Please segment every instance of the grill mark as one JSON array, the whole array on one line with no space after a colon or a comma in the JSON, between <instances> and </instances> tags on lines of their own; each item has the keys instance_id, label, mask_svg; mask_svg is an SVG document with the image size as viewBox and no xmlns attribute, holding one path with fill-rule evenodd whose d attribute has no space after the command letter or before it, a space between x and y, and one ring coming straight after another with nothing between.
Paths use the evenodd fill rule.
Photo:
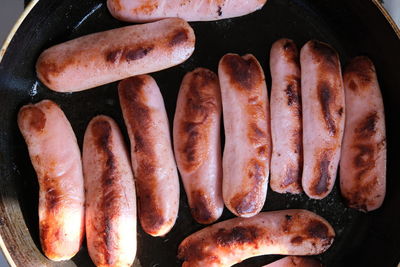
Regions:
<instances>
[{"instance_id":1,"label":"grill mark","mask_svg":"<svg viewBox=\"0 0 400 267\"><path fill-rule=\"evenodd\" d=\"M56 77L60 74L67 68L72 65L80 63L79 62L80 53L76 52L65 58L62 62L58 63L50 60L43 60L41 56L38 60L37 69L38 73L40 73L44 80L50 85L52 84L52 80L51 80L50 76Z\"/></svg>"},{"instance_id":2,"label":"grill mark","mask_svg":"<svg viewBox=\"0 0 400 267\"><path fill-rule=\"evenodd\" d=\"M184 168L188 171L193 171L199 167L207 156L208 152L209 139L208 132L212 124L212 115L219 112L220 106L220 99L217 94L218 80L216 74L206 69L198 69L192 73L185 98L187 99L184 108L184 114L180 129L180 135L183 141L179 149L183 155L183 162Z\"/></svg>"},{"instance_id":3,"label":"grill mark","mask_svg":"<svg viewBox=\"0 0 400 267\"><path fill-rule=\"evenodd\" d=\"M229 247L229 248L242 246L246 245L247 246L252 246L257 249L258 247L258 243L264 231L256 226L236 226L230 230L221 228L217 231L213 237L217 246L225 247Z\"/></svg>"},{"instance_id":4,"label":"grill mark","mask_svg":"<svg viewBox=\"0 0 400 267\"><path fill-rule=\"evenodd\" d=\"M246 169L247 173L246 178L242 187L244 189L239 193L238 193L232 198L230 202L231 206L235 209L238 214L246 214L255 212L256 210L260 208L262 195L260 195L264 183L266 178L265 169L266 167L264 163L256 159L251 159L248 163Z\"/></svg>"},{"instance_id":5,"label":"grill mark","mask_svg":"<svg viewBox=\"0 0 400 267\"><path fill-rule=\"evenodd\" d=\"M199 239L201 240L190 241L183 245L179 246L178 253L178 258L179 258L190 263L191 262L195 263L197 262L201 262L205 260L207 260L207 262L212 263L221 264L221 261L219 256L214 254L212 250L207 249L207 245L209 245L210 241L203 240Z\"/></svg>"},{"instance_id":6,"label":"grill mark","mask_svg":"<svg viewBox=\"0 0 400 267\"><path fill-rule=\"evenodd\" d=\"M191 192L191 213L195 220L201 223L206 224L210 223L214 220L214 216L212 208L212 204L211 202L206 195L206 193L202 190L196 190Z\"/></svg>"},{"instance_id":7,"label":"grill mark","mask_svg":"<svg viewBox=\"0 0 400 267\"><path fill-rule=\"evenodd\" d=\"M337 132L337 129L334 118L331 113L330 107L335 101L335 97L332 93L332 89L330 85L324 81L322 81L318 86L318 97L320 104L325 123L330 135L335 136Z\"/></svg>"},{"instance_id":8,"label":"grill mark","mask_svg":"<svg viewBox=\"0 0 400 267\"><path fill-rule=\"evenodd\" d=\"M331 161L329 152L324 151L320 157L320 160L314 171L314 173L319 174L315 176L318 178L313 182L311 188L315 195L321 195L329 191L329 183L331 179L330 173L329 172L329 168Z\"/></svg>"},{"instance_id":9,"label":"grill mark","mask_svg":"<svg viewBox=\"0 0 400 267\"><path fill-rule=\"evenodd\" d=\"M264 80L262 70L259 65L255 57L250 55L245 58L235 54L228 54L223 57L221 64L226 72L230 80L230 82L237 90L250 91L255 90Z\"/></svg>"},{"instance_id":10,"label":"grill mark","mask_svg":"<svg viewBox=\"0 0 400 267\"><path fill-rule=\"evenodd\" d=\"M181 28L174 31L171 36L168 43L170 47L178 46L188 41L189 39L189 35L188 31L184 28Z\"/></svg>"},{"instance_id":11,"label":"grill mark","mask_svg":"<svg viewBox=\"0 0 400 267\"><path fill-rule=\"evenodd\" d=\"M105 262L108 264L112 264L116 261L113 249L115 246L115 241L113 220L118 216L120 211L118 203L120 198L121 198L119 184L120 178L117 172L117 165L115 156L112 150L112 130L111 125L107 120L101 119L94 122L92 126L92 133L95 139L95 144L99 152L104 154L105 164L101 178L101 186L102 190L101 201L101 206L103 214L103 227L101 231L103 236L103 243L101 245L101 249L103 253Z\"/></svg>"},{"instance_id":12,"label":"grill mark","mask_svg":"<svg viewBox=\"0 0 400 267\"><path fill-rule=\"evenodd\" d=\"M256 146L264 146L268 144L267 134L266 129L263 129L265 125L262 125L267 119L266 110L261 100L258 100L258 96L256 100L249 98L249 102L251 101L245 108L247 114L249 118L249 123L246 128L247 128L247 137L250 143Z\"/></svg>"},{"instance_id":13,"label":"grill mark","mask_svg":"<svg viewBox=\"0 0 400 267\"><path fill-rule=\"evenodd\" d=\"M376 132L376 126L379 118L378 115L377 111L372 111L374 112L371 112L360 122L358 126L355 130L358 139L370 139Z\"/></svg>"},{"instance_id":14,"label":"grill mark","mask_svg":"<svg viewBox=\"0 0 400 267\"><path fill-rule=\"evenodd\" d=\"M140 47L133 49L124 51L124 56L127 62L134 61L132 60L137 60L143 58L150 52L154 49L154 45L150 45L145 47Z\"/></svg>"},{"instance_id":15,"label":"grill mark","mask_svg":"<svg viewBox=\"0 0 400 267\"><path fill-rule=\"evenodd\" d=\"M135 142L134 151L138 160L135 174L138 202L139 217L143 228L148 234L156 235L166 222L164 215L159 206L159 201L157 193L157 188L159 187L157 173L158 168L157 161L157 157L154 151L155 142L152 136L151 130L152 124L152 110L146 105L147 101L145 93L145 85L150 77L143 75L139 75L123 80L119 85L119 91L122 108L126 111L126 117L127 125L130 125L133 133L133 138Z\"/></svg>"}]
</instances>

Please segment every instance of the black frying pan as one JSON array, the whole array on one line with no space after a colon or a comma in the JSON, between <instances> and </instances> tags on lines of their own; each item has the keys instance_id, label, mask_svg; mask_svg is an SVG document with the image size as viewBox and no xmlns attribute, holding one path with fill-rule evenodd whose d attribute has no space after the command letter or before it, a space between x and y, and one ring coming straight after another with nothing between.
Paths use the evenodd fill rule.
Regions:
<instances>
[{"instance_id":1,"label":"black frying pan","mask_svg":"<svg viewBox=\"0 0 400 267\"><path fill-rule=\"evenodd\" d=\"M269 190L264 210L274 210L292 208L303 208L313 211L326 218L336 230L337 237L332 247L325 253L317 257L328 266L396 266L400 260L400 180L396 166L399 162L399 111L398 100L400 96L400 40L377 2L364 0L270 0L262 10L244 17L214 22L191 23L197 36L196 50L192 57L181 65L153 74L162 91L169 117L172 122L179 85L184 74L198 66L207 67L215 71L219 60L226 52L252 53L260 60L266 72L268 85L270 81L268 68L269 50L273 42L282 37L293 38L300 47L310 39L317 39L330 43L337 49L344 65L351 57L361 54L369 55L376 65L384 99L386 116L388 153L387 194L384 204L379 210L366 214L346 208L336 185L332 193L322 201L308 199L305 195L295 196L277 194ZM54 263L46 259L40 252L37 209L38 195L38 186L34 170L31 165L26 146L17 128L16 117L19 108L25 104L47 98L59 103L70 120L81 146L84 130L89 120L98 113L113 116L125 132L117 95L116 82L91 90L70 94L55 93L49 90L37 80L34 69L35 61L42 50L52 45L86 34L127 25L112 18L107 9L104 0L41 0L29 13L14 36L0 64L0 230L1 238L0 243L10 262L18 266L93 266L84 245L80 252L70 262ZM180 266L181 262L176 259L177 246L186 236L203 227L195 222L190 216L186 196L182 190L179 216L175 226L165 238L153 238L138 229L138 250L135 266ZM261 256L246 261L236 266L262 266L282 256ZM233 217L226 209L220 221Z\"/></svg>"}]
</instances>

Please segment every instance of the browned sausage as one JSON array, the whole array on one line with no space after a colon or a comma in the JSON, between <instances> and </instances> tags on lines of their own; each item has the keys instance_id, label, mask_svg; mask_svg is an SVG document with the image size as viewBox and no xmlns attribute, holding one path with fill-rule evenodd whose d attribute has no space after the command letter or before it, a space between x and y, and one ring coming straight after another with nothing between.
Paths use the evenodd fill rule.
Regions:
<instances>
[{"instance_id":1,"label":"browned sausage","mask_svg":"<svg viewBox=\"0 0 400 267\"><path fill-rule=\"evenodd\" d=\"M39 182L39 220L40 240L44 254L50 259L56 261L67 260L71 258L79 251L84 232L84 185L80 152L75 135L69 122L60 107L50 100L44 100L38 103L24 106L20 109L18 116L18 124L22 134L28 146L29 154Z\"/></svg>"},{"instance_id":2,"label":"browned sausage","mask_svg":"<svg viewBox=\"0 0 400 267\"><path fill-rule=\"evenodd\" d=\"M219 83L217 75L211 71L203 68L197 68L197 69L185 75L179 92L174 122L174 146L176 158L188 199L192 214L195 220L204 224L211 223L216 220L221 216L224 206L221 187L222 179L220 129L221 119L221 100Z\"/></svg>"},{"instance_id":3,"label":"browned sausage","mask_svg":"<svg viewBox=\"0 0 400 267\"><path fill-rule=\"evenodd\" d=\"M370 211L379 208L382 204L385 196L386 186L386 141L384 107L375 69L371 60L366 57L356 57L349 64L344 72L344 79L346 98L346 121L340 167L340 182L342 194L347 201L349 206L364 211Z\"/></svg>"}]
</instances>

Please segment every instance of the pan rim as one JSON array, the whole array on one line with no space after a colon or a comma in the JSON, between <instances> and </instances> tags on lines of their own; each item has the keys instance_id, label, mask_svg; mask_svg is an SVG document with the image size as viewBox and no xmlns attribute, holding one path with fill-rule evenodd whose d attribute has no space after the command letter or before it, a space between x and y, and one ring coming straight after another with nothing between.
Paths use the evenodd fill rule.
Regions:
<instances>
[{"instance_id":1,"label":"pan rim","mask_svg":"<svg viewBox=\"0 0 400 267\"><path fill-rule=\"evenodd\" d=\"M6 53L9 46L19 28L25 19L40 0L31 0L17 20L10 31L2 45L0 49L0 64L3 58ZM400 25L397 25L389 13L384 7L382 3L378 0L371 0L377 8L382 14L389 23L391 27L397 36L400 41ZM0 247L6 260L11 267L18 267L12 256L13 253L8 250L6 245L3 239L4 234L0 227ZM0 198L2 198L1 194Z\"/></svg>"}]
</instances>

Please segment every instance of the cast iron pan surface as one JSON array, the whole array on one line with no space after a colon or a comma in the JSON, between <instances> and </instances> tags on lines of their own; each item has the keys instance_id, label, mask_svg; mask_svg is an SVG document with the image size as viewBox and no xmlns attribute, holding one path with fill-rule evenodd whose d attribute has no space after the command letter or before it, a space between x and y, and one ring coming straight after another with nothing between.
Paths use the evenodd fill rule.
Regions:
<instances>
[{"instance_id":1,"label":"cast iron pan surface","mask_svg":"<svg viewBox=\"0 0 400 267\"><path fill-rule=\"evenodd\" d=\"M189 60L178 66L153 74L163 94L171 128L180 83L185 73L201 66L216 71L219 59L226 53L231 52L242 54L253 53L264 67L269 89L271 84L269 70L269 53L272 43L281 37L294 39L299 48L308 40L315 39L330 43L339 53L343 66L353 56L364 54L369 56L376 66L385 104L388 155L387 170L387 194L384 204L379 210L366 214L346 208L338 190L338 180L332 193L321 201L311 200L303 194L299 196L281 195L269 190L263 211L296 208L308 209L326 218L333 226L338 236L329 251L317 257L327 266L396 266L400 259L400 185L397 168L399 162L399 106L397 101L400 97L400 40L375 4L371 1L349 0L269 0L263 9L248 16L214 22L191 23L197 36L196 50ZM3 241L17 266L93 266L84 243L80 252L70 261L62 263L52 263L41 254L38 230L38 185L35 173L29 159L27 148L17 126L17 112L22 105L44 99L51 99L60 105L71 123L81 148L86 126L91 118L99 114L105 114L114 118L124 132L127 144L129 144L119 105L116 82L90 90L71 94L57 93L46 88L36 77L34 65L41 51L53 45L87 34L128 25L115 19L109 14L104 0L41 0L29 14L18 30L0 64L0 194L0 229ZM195 222L190 214L185 193L181 187L181 199L179 216L172 231L163 238L153 238L143 232L138 222L138 250L134 266L180 266L181 262L176 257L178 244L187 236L204 227ZM236 266L261 266L277 259L282 256L261 256L243 262ZM226 208L220 221L234 217Z\"/></svg>"}]
</instances>

